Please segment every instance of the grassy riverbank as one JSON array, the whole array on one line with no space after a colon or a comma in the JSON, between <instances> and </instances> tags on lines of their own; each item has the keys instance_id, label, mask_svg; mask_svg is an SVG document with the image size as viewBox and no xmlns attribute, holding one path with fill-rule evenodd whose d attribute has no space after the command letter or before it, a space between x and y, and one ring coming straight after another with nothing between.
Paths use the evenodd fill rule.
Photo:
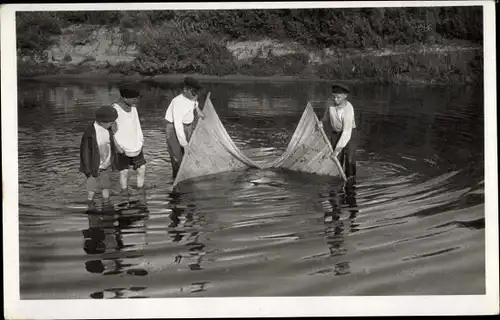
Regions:
<instances>
[{"instance_id":1,"label":"grassy riverbank","mask_svg":"<svg viewBox=\"0 0 500 320\"><path fill-rule=\"evenodd\" d=\"M18 76L24 79L85 79L110 80L127 78L160 81L174 80L187 74L203 79L216 79L220 81L266 81L327 80L392 84L468 84L481 82L483 64L481 40L483 31L475 23L480 22L481 12L474 8L381 8L377 9L255 10L152 12L92 12L81 15L77 13L21 13L18 26ZM38 29L33 29L33 23L38 23Z\"/></svg>"},{"instance_id":2,"label":"grassy riverbank","mask_svg":"<svg viewBox=\"0 0 500 320\"><path fill-rule=\"evenodd\" d=\"M147 75L134 71L135 64L131 63L125 63L110 67L74 66L70 68L57 67L48 63L39 63L18 67L20 79L54 80L61 79L76 79L96 81L109 81L126 79L160 81L174 81L188 75L194 76L202 80L233 81L311 81L330 80L350 82L359 82L385 84L468 84L482 82L482 50L473 48L461 49L453 51L424 53L420 52L408 52L383 56L375 55L342 56L339 62L334 62L305 66L297 72L278 71L279 66L267 64L263 61L261 66L255 65L251 68L246 68L239 72L224 74L219 73L215 74L185 73L158 74L153 72ZM284 58L285 63L294 64L292 58Z\"/></svg>"}]
</instances>

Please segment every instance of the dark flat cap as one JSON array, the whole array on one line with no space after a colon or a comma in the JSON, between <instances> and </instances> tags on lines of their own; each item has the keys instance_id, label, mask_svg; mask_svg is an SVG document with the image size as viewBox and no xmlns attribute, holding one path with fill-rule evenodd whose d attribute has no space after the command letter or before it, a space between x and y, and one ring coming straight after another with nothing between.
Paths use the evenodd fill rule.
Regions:
<instances>
[{"instance_id":1,"label":"dark flat cap","mask_svg":"<svg viewBox=\"0 0 500 320\"><path fill-rule=\"evenodd\" d=\"M333 84L332 87L332 92L335 93L349 93L350 90L349 89L347 86L340 84Z\"/></svg>"},{"instance_id":2,"label":"dark flat cap","mask_svg":"<svg viewBox=\"0 0 500 320\"><path fill-rule=\"evenodd\" d=\"M131 82L124 82L119 85L118 88L120 92L120 95L124 98L134 98L139 96L139 93L138 84Z\"/></svg>"},{"instance_id":3,"label":"dark flat cap","mask_svg":"<svg viewBox=\"0 0 500 320\"><path fill-rule=\"evenodd\" d=\"M195 79L191 77L185 77L184 80L184 86L199 90L200 89L202 88L201 84Z\"/></svg>"},{"instance_id":4,"label":"dark flat cap","mask_svg":"<svg viewBox=\"0 0 500 320\"><path fill-rule=\"evenodd\" d=\"M117 119L118 115L117 111L112 107L110 106L103 106L99 108L98 108L95 113L96 120L100 122L113 122Z\"/></svg>"}]
</instances>

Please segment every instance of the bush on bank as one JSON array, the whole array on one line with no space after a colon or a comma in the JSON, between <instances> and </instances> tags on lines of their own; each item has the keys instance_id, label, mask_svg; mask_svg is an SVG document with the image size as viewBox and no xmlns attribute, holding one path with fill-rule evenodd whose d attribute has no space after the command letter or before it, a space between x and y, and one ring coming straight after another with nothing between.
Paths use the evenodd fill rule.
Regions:
<instances>
[{"instance_id":1,"label":"bush on bank","mask_svg":"<svg viewBox=\"0 0 500 320\"><path fill-rule=\"evenodd\" d=\"M295 41L307 47L320 49L327 48L366 50L372 48L378 49L401 45L419 44L425 46L444 44L452 40L466 41L480 45L482 40L482 7L428 7L424 8L362 8L340 9L218 10L113 11L61 12L17 12L17 51L23 62L19 64L20 74L27 76L57 72L45 60L43 52L55 44L55 36L61 33L62 28L75 24L96 24L110 27L118 26L125 30L135 30L127 34L125 41L136 46L138 51L137 59L131 63L122 63L109 67L110 72L149 75L168 73L192 73L221 76L233 74L263 76L314 76L322 78L370 80L385 83L404 83L415 78L437 83L473 81L481 76L482 58L480 52L459 51L444 53L437 52L425 53L408 50L402 54L385 56L367 55L343 55L319 65L310 64L307 54L297 53L281 56L256 57L245 61L237 61L224 45L228 41L239 41L264 37L287 41Z\"/></svg>"}]
</instances>

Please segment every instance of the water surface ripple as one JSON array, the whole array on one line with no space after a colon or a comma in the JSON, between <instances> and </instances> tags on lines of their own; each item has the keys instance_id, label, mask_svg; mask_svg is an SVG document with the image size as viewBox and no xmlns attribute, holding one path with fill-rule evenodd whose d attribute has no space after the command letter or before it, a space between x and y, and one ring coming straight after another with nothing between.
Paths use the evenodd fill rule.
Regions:
<instances>
[{"instance_id":1,"label":"water surface ripple","mask_svg":"<svg viewBox=\"0 0 500 320\"><path fill-rule=\"evenodd\" d=\"M112 102L118 95L113 85L47 84L26 82L19 85L19 212L21 299L209 297L262 296L485 294L485 276L483 108L480 88L445 88L353 87L351 101L355 107L360 140L357 186L346 190L338 180L310 175L273 171L244 170L204 177L184 185L180 195L170 194L172 179L161 119L170 100L179 90L173 85L143 85L139 109L145 137L145 156L147 160L147 208L131 206L100 214L86 214L85 209L85 178L78 172L80 135L93 116L93 108ZM283 152L308 100L320 116L328 98L329 85L316 83L284 84L228 84L208 83L213 103L234 142L250 157L259 161L274 159ZM112 198L117 200L118 176L114 173ZM133 173L130 184L136 183Z\"/></svg>"}]
</instances>

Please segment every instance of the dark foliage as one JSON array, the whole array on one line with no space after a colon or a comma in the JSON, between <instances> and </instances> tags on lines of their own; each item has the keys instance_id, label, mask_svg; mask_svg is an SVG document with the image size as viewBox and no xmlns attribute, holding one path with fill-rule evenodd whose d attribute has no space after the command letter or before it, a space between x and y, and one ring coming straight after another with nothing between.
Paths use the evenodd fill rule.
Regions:
<instances>
[{"instance_id":1,"label":"dark foliage","mask_svg":"<svg viewBox=\"0 0 500 320\"><path fill-rule=\"evenodd\" d=\"M309 48L321 49L326 48L364 50L414 44L429 46L458 40L481 45L483 36L482 29L482 7L461 7L316 9L238 10L199 10L129 11L17 12L17 47L19 56L43 57L43 52L55 43L54 36L61 33L61 29L73 24L98 25L123 28L125 43L136 45L139 53L134 63L116 65L111 71L129 74L137 72L142 74L175 73L195 73L213 75L237 74L266 76L277 75L290 75L299 76L312 71L307 55L298 53L284 56L257 57L243 63L235 60L225 46L226 41L272 38L284 41L295 41ZM459 81L470 79L470 73L481 72L482 59L479 53L470 58L468 53L426 54L409 52L398 56L361 58L348 56L315 68L314 73L321 77L344 79L369 77L381 82L404 82L408 78L425 75L437 81L445 81L452 78ZM139 31L141 36L134 36Z\"/></svg>"}]
</instances>

